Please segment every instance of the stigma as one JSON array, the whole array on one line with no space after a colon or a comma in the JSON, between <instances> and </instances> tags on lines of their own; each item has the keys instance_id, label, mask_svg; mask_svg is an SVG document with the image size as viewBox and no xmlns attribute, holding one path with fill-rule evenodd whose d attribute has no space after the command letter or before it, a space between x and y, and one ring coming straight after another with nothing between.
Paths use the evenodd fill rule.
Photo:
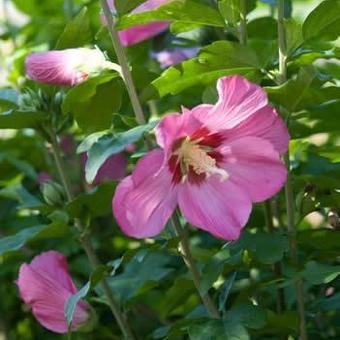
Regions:
<instances>
[{"instance_id":1,"label":"stigma","mask_svg":"<svg viewBox=\"0 0 340 340\"><path fill-rule=\"evenodd\" d=\"M218 167L215 159L208 154L212 149L208 147L203 146L199 144L201 140L199 139L194 140L190 140L190 137L186 137L178 148L174 153L178 158L182 175L182 181L185 181L187 177L190 168L198 175L205 174L208 178L212 175L219 175L222 182L223 181L229 178L229 174L225 170Z\"/></svg>"}]
</instances>

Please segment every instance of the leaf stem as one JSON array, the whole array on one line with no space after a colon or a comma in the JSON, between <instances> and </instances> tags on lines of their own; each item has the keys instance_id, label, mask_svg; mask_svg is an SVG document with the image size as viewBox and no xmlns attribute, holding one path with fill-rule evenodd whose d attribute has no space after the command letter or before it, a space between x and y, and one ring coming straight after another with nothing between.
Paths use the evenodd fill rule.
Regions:
<instances>
[{"instance_id":1,"label":"leaf stem","mask_svg":"<svg viewBox=\"0 0 340 340\"><path fill-rule=\"evenodd\" d=\"M291 180L291 176L289 173L285 186L285 192L287 215L287 227L290 240L290 256L292 261L295 266L298 266L297 242L296 237L296 228L294 214L294 194ZM284 21L284 0L278 0L278 34L279 56L279 83L284 83L287 79L287 58L286 43ZM303 282L301 278L298 278L295 283L295 287L297 298L298 311L300 320L300 340L307 340L308 338L306 326ZM290 165L289 150L285 156L285 160L288 170L290 170Z\"/></svg>"},{"instance_id":2,"label":"leaf stem","mask_svg":"<svg viewBox=\"0 0 340 340\"><path fill-rule=\"evenodd\" d=\"M105 277L100 282L108 303L113 314L123 334L125 339L129 339L133 340L135 338L126 320L122 314L118 305L114 298L113 294ZM52 131L50 134L52 150L58 173L65 191L68 202L72 201L73 197L70 184L67 178L63 160L62 159L60 151L60 147L55 133ZM94 249L90 238L88 233L86 232L79 219L75 219L75 226L78 231L82 233L81 243L85 251L94 271L100 264L100 263Z\"/></svg>"},{"instance_id":3,"label":"leaf stem","mask_svg":"<svg viewBox=\"0 0 340 340\"><path fill-rule=\"evenodd\" d=\"M210 315L214 318L219 319L220 317L219 313L209 295L207 294L201 294L200 289L200 274L191 253L189 243L188 236L186 231L181 225L178 214L179 213L175 212L172 217L171 221L177 234L181 238L180 245L180 250L184 261L186 265L191 272L194 284L202 300L202 301Z\"/></svg>"},{"instance_id":4,"label":"leaf stem","mask_svg":"<svg viewBox=\"0 0 340 340\"><path fill-rule=\"evenodd\" d=\"M122 73L124 78L129 96L133 107L137 122L140 124L144 124L146 120L145 119L144 113L138 97L126 56L123 46L121 45L114 21L107 3L105 0L101 0L101 4L108 27L112 42L115 51L120 65L122 69ZM209 313L215 318L219 318L219 314L210 297L207 293L202 297L199 291L200 281L200 276L190 251L186 234L183 230L176 214L174 214L171 218L172 223L181 239L181 247L183 251L183 258L188 268L192 275L194 283L203 302ZM150 141L146 139L145 141L146 145L149 150L153 147Z\"/></svg>"},{"instance_id":5,"label":"leaf stem","mask_svg":"<svg viewBox=\"0 0 340 340\"><path fill-rule=\"evenodd\" d=\"M244 45L246 45L247 41L247 17L246 0L240 0L240 28L239 26L240 31L240 35L239 39L241 44Z\"/></svg>"}]
</instances>

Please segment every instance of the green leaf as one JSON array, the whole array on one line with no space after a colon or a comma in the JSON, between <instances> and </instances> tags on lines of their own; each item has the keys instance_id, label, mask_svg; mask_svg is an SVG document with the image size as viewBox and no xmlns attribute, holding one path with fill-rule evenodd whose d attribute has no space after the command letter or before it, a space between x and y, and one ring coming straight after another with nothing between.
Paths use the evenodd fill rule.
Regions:
<instances>
[{"instance_id":1,"label":"green leaf","mask_svg":"<svg viewBox=\"0 0 340 340\"><path fill-rule=\"evenodd\" d=\"M11 110L0 114L0 129L14 129L33 128L37 128L45 119L47 115L45 112L33 112L25 111Z\"/></svg>"},{"instance_id":2,"label":"green leaf","mask_svg":"<svg viewBox=\"0 0 340 340\"><path fill-rule=\"evenodd\" d=\"M107 274L107 270L108 270L107 266L102 265L97 267L93 273L91 274L90 279L78 292L67 299L64 305L64 314L68 325L71 326L76 308L81 299L85 298L91 289L95 287L103 277Z\"/></svg>"},{"instance_id":3,"label":"green leaf","mask_svg":"<svg viewBox=\"0 0 340 340\"><path fill-rule=\"evenodd\" d=\"M221 312L224 310L230 291L234 283L237 274L236 270L234 273L233 271L225 281L222 286L220 295L219 296L218 310Z\"/></svg>"},{"instance_id":4,"label":"green leaf","mask_svg":"<svg viewBox=\"0 0 340 340\"><path fill-rule=\"evenodd\" d=\"M302 231L297 234L297 239L300 246L303 247L320 250L321 251L333 250L335 251L339 249L340 239L340 234L338 231L329 229L319 229L315 230L308 230Z\"/></svg>"},{"instance_id":5,"label":"green leaf","mask_svg":"<svg viewBox=\"0 0 340 340\"><path fill-rule=\"evenodd\" d=\"M99 169L106 160L112 155L121 152L128 145L134 143L140 139L147 132L153 129L159 121L153 121L148 124L140 126L121 133L116 134L112 133L107 134L99 138L92 146L88 152L88 158L85 169L86 173L86 179L89 184L94 180Z\"/></svg>"},{"instance_id":6,"label":"green leaf","mask_svg":"<svg viewBox=\"0 0 340 340\"><path fill-rule=\"evenodd\" d=\"M1 112L11 110L9 109L14 109L17 105L18 97L18 93L16 90L10 89L0 89L0 110Z\"/></svg>"},{"instance_id":7,"label":"green leaf","mask_svg":"<svg viewBox=\"0 0 340 340\"><path fill-rule=\"evenodd\" d=\"M106 72L98 76L91 78L71 89L67 94L63 102L62 107L64 113L72 113L80 127L86 132L90 132L107 129L112 125L112 118L114 113L118 111L121 105L121 98L122 94L120 80L117 72Z\"/></svg>"},{"instance_id":8,"label":"green leaf","mask_svg":"<svg viewBox=\"0 0 340 340\"><path fill-rule=\"evenodd\" d=\"M302 25L293 19L291 17L290 19L286 19L284 22L285 31L286 43L286 47L288 55L292 54L303 42L302 27Z\"/></svg>"},{"instance_id":9,"label":"green leaf","mask_svg":"<svg viewBox=\"0 0 340 340\"><path fill-rule=\"evenodd\" d=\"M224 27L224 23L222 18L218 11L211 7L203 4L197 1L189 0L185 0L183 1L173 1L157 8L151 11L127 15L123 16L118 22L117 27L119 30L131 27L140 24L144 24L156 21L176 21L181 22L184 24L193 25L191 24L200 25L205 25L219 27Z\"/></svg>"},{"instance_id":10,"label":"green leaf","mask_svg":"<svg viewBox=\"0 0 340 340\"><path fill-rule=\"evenodd\" d=\"M145 253L145 250L140 250L127 264L123 273L115 276L109 279L110 286L115 294L119 295L121 301L124 302L136 295L141 291L144 286L147 290L159 282L173 270L168 267L171 260L171 257L161 252L150 251Z\"/></svg>"},{"instance_id":11,"label":"green leaf","mask_svg":"<svg viewBox=\"0 0 340 340\"><path fill-rule=\"evenodd\" d=\"M227 41L218 41L201 49L198 57L188 60L177 66L171 67L164 72L159 78L151 83L156 89L161 97L171 93L174 95L190 87L197 85L206 85L214 81L223 76L235 74L239 74L254 80L258 80L260 73L258 69L260 66L256 53L251 48L235 43Z\"/></svg>"},{"instance_id":12,"label":"green leaf","mask_svg":"<svg viewBox=\"0 0 340 340\"><path fill-rule=\"evenodd\" d=\"M306 265L303 275L306 280L315 285L324 284L328 283L332 281L340 275L340 267L339 265L335 266L318 263L314 261L309 261Z\"/></svg>"},{"instance_id":13,"label":"green leaf","mask_svg":"<svg viewBox=\"0 0 340 340\"><path fill-rule=\"evenodd\" d=\"M240 324L219 320L213 320L207 322L196 325L189 327L188 331L190 340L246 340L250 339L248 334L245 328Z\"/></svg>"},{"instance_id":14,"label":"green leaf","mask_svg":"<svg viewBox=\"0 0 340 340\"><path fill-rule=\"evenodd\" d=\"M240 20L240 0L219 0L218 3L218 7L220 12L223 17L228 23L230 26L234 26L235 27ZM254 9L256 6L256 1L254 0L247 0L246 3L247 9L247 13Z\"/></svg>"},{"instance_id":15,"label":"green leaf","mask_svg":"<svg viewBox=\"0 0 340 340\"><path fill-rule=\"evenodd\" d=\"M225 319L232 323L241 324L246 327L252 329L260 329L264 327L267 321L266 311L262 307L251 304L240 304L242 305L237 305L227 312Z\"/></svg>"},{"instance_id":16,"label":"green leaf","mask_svg":"<svg viewBox=\"0 0 340 340\"><path fill-rule=\"evenodd\" d=\"M327 39L331 40L339 37L340 27L340 0L324 0L310 13L303 24L303 35L305 40L315 39L318 38L323 39Z\"/></svg>"},{"instance_id":17,"label":"green leaf","mask_svg":"<svg viewBox=\"0 0 340 340\"><path fill-rule=\"evenodd\" d=\"M115 183L109 181L102 183L87 193L83 193L79 195L69 203L67 207L67 211L74 217L81 218L88 215L88 214L94 217L97 216L102 216L108 214L111 210L111 203L113 195L115 188Z\"/></svg>"},{"instance_id":18,"label":"green leaf","mask_svg":"<svg viewBox=\"0 0 340 340\"><path fill-rule=\"evenodd\" d=\"M90 27L90 23L88 15L88 11L86 7L85 7L69 22L68 22L56 45L56 49L63 49L81 47L85 45L90 43L92 39L92 35Z\"/></svg>"},{"instance_id":19,"label":"green leaf","mask_svg":"<svg viewBox=\"0 0 340 340\"><path fill-rule=\"evenodd\" d=\"M27 243L26 242L38 235L45 227L44 225L39 225L41 226L37 226L29 228L24 229L18 232L17 234L6 237L0 239L0 256L4 255L4 254L9 252L18 250L23 246Z\"/></svg>"},{"instance_id":20,"label":"green leaf","mask_svg":"<svg viewBox=\"0 0 340 340\"><path fill-rule=\"evenodd\" d=\"M115 7L119 16L121 16L132 11L133 9L142 4L146 0L115 0Z\"/></svg>"}]
</instances>

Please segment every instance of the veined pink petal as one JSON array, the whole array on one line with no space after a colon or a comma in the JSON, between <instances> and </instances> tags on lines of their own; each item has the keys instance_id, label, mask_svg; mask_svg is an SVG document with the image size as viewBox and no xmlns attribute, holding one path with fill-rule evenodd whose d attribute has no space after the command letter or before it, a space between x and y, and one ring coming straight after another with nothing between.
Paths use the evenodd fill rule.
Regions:
<instances>
[{"instance_id":1,"label":"veined pink petal","mask_svg":"<svg viewBox=\"0 0 340 340\"><path fill-rule=\"evenodd\" d=\"M212 130L219 130L230 129L236 126L268 104L267 96L264 90L259 86L238 75L220 78L217 83L217 88L219 96L219 99L210 112L208 112L205 118L205 123L208 128Z\"/></svg>"},{"instance_id":2,"label":"veined pink petal","mask_svg":"<svg viewBox=\"0 0 340 340\"><path fill-rule=\"evenodd\" d=\"M235 127L229 130L226 130L223 134L225 137L227 143L235 138L239 138L249 136L259 137L268 140L281 155L287 152L290 136L287 128L283 120L277 113L275 109L269 106L265 106Z\"/></svg>"},{"instance_id":3,"label":"veined pink petal","mask_svg":"<svg viewBox=\"0 0 340 340\"><path fill-rule=\"evenodd\" d=\"M125 46L129 46L143 41L153 37L167 29L170 23L166 21L159 21L153 22L147 24L139 25L120 31L119 35L121 43ZM174 0L147 0L132 11L131 14L140 13L152 10ZM107 0L108 4L110 8L113 12L115 11L114 0ZM105 25L106 21L104 15L101 15L102 21Z\"/></svg>"},{"instance_id":4,"label":"veined pink petal","mask_svg":"<svg viewBox=\"0 0 340 340\"><path fill-rule=\"evenodd\" d=\"M245 137L232 141L218 149L224 155L223 167L228 173L230 177L228 179L247 192L251 198L253 202L260 202L265 200L276 194L282 187L286 181L287 173L286 167L280 158L279 154L274 148L272 144L266 140L256 137Z\"/></svg>"},{"instance_id":5,"label":"veined pink petal","mask_svg":"<svg viewBox=\"0 0 340 340\"><path fill-rule=\"evenodd\" d=\"M243 227L246 223L249 217L251 210L251 202L250 198L244 190L229 180L221 181L218 176L214 175L199 185L192 185L188 182L180 185L178 195L179 206L184 216L188 222L199 228L209 232L215 236L227 240L234 240L238 238Z\"/></svg>"},{"instance_id":6,"label":"veined pink petal","mask_svg":"<svg viewBox=\"0 0 340 340\"><path fill-rule=\"evenodd\" d=\"M152 237L160 233L164 228L167 221L173 212L177 203L176 198L177 192L177 188L173 186L171 174L166 166L162 167L164 160L164 155L163 151L158 149L150 152L138 162L132 175L124 179L117 188L113 201L113 212L116 219L123 232L128 235L137 238Z\"/></svg>"},{"instance_id":7,"label":"veined pink petal","mask_svg":"<svg viewBox=\"0 0 340 340\"><path fill-rule=\"evenodd\" d=\"M98 50L85 48L75 48L73 49L57 50L45 52L36 52L29 54L25 61L27 75L33 80L47 84L63 86L73 86L87 79L88 76L101 70L108 67L108 63L105 59L104 55Z\"/></svg>"},{"instance_id":8,"label":"veined pink petal","mask_svg":"<svg viewBox=\"0 0 340 340\"><path fill-rule=\"evenodd\" d=\"M67 265L65 257L61 254L54 251L49 251L42 254L33 259L32 264L24 264L20 267L18 280L17 282L20 294L25 303L32 308L32 311L38 322L46 328L57 333L66 333L68 329L64 314L64 304L70 296L78 292L67 271ZM71 329L74 330L88 321L89 317L89 306L85 301L80 301L77 305L75 312Z\"/></svg>"}]
</instances>

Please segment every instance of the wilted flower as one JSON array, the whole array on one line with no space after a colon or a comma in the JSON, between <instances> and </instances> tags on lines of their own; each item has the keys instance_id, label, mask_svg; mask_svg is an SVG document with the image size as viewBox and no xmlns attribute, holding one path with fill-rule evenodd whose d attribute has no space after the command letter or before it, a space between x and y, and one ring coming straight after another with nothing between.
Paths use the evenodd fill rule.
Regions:
<instances>
[{"instance_id":1,"label":"wilted flower","mask_svg":"<svg viewBox=\"0 0 340 340\"><path fill-rule=\"evenodd\" d=\"M177 48L165 50L162 51L157 53L154 53L153 56L160 64L162 68L166 68L170 66L178 64L187 59L188 59L192 58L196 56L199 49L198 47L193 47L189 48Z\"/></svg>"},{"instance_id":2,"label":"wilted flower","mask_svg":"<svg viewBox=\"0 0 340 340\"><path fill-rule=\"evenodd\" d=\"M73 48L75 49L56 50L45 52L34 52L28 55L25 62L27 75L33 80L47 84L63 86L73 86L87 79L90 75L94 75L104 69L112 69L114 64L106 60L102 52L96 49L80 48Z\"/></svg>"},{"instance_id":3,"label":"wilted flower","mask_svg":"<svg viewBox=\"0 0 340 340\"><path fill-rule=\"evenodd\" d=\"M19 271L19 277L17 282L20 294L25 303L32 308L32 313L41 325L50 330L57 333L64 333L68 332L68 326L64 314L64 305L68 298L77 293L77 289L72 280L68 272L67 260L63 255L55 251L47 251L35 257L30 264L22 264ZM71 330L75 330L79 327L85 325L88 321L90 317L90 306L84 301L79 301L74 314Z\"/></svg>"},{"instance_id":4,"label":"wilted flower","mask_svg":"<svg viewBox=\"0 0 340 340\"><path fill-rule=\"evenodd\" d=\"M120 41L124 46L128 46L133 45L148 39L155 36L166 29L169 25L169 22L165 21L158 21L156 22L152 22L147 24L137 25L133 27L123 30L119 32ZM147 0L132 11L131 14L141 13L147 11L155 9L174 0ZM107 0L108 4L113 13L115 11L114 0ZM102 14L102 20L105 24L106 21L104 16Z\"/></svg>"},{"instance_id":5,"label":"wilted flower","mask_svg":"<svg viewBox=\"0 0 340 340\"><path fill-rule=\"evenodd\" d=\"M136 238L151 237L161 233L177 205L188 222L222 239L231 240L237 239L251 212L252 202L260 202L267 199L277 193L285 182L287 173L285 166L279 157L287 150L289 137L285 124L273 108L268 105L267 96L263 89L240 76L232 76L219 79L217 86L220 100L214 105L200 105L190 110L184 108L182 114L175 113L165 116L159 124L156 131L157 141L161 149L152 150L138 162L131 176L124 179L117 188L113 201L113 212L123 232Z\"/></svg>"}]
</instances>

